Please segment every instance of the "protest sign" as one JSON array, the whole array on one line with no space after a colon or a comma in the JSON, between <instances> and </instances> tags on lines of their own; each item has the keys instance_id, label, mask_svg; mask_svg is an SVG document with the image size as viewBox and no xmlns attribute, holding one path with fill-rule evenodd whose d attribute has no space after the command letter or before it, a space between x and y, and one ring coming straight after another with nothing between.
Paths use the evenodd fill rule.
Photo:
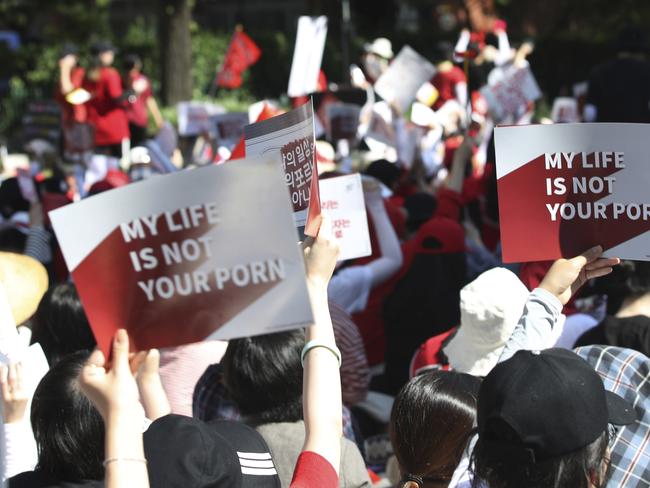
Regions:
<instances>
[{"instance_id":1,"label":"protest sign","mask_svg":"<svg viewBox=\"0 0 650 488\"><path fill-rule=\"evenodd\" d=\"M219 105L214 104L207 102L190 101L188 102L178 102L177 107L178 125L179 135L184 136L196 136L211 129L210 117L216 115L226 113L225 109Z\"/></svg>"},{"instance_id":2,"label":"protest sign","mask_svg":"<svg viewBox=\"0 0 650 488\"><path fill-rule=\"evenodd\" d=\"M551 119L556 123L575 123L580 121L578 105L578 101L574 98L568 97L557 97L554 101L551 113Z\"/></svg>"},{"instance_id":3,"label":"protest sign","mask_svg":"<svg viewBox=\"0 0 650 488\"><path fill-rule=\"evenodd\" d=\"M486 100L491 116L498 122L503 121L506 117L523 115L528 103L536 100L541 97L541 91L529 67L511 65L505 68L497 67L490 73L489 84L481 89L481 93Z\"/></svg>"},{"instance_id":4,"label":"protest sign","mask_svg":"<svg viewBox=\"0 0 650 488\"><path fill-rule=\"evenodd\" d=\"M245 112L230 112L232 113L219 114L211 117L211 121L216 132L216 137L220 145L230 147L234 146L243 135L244 127L249 124L249 115Z\"/></svg>"},{"instance_id":5,"label":"protest sign","mask_svg":"<svg viewBox=\"0 0 650 488\"><path fill-rule=\"evenodd\" d=\"M409 109L411 104L416 98L418 91L424 83L429 82L435 74L436 70L434 66L407 45L402 49L387 69L376 82L374 86L376 92L385 100L403 113Z\"/></svg>"},{"instance_id":6,"label":"protest sign","mask_svg":"<svg viewBox=\"0 0 650 488\"><path fill-rule=\"evenodd\" d=\"M608 256L617 256L625 259L650 260L650 196L647 189L650 183L646 143L650 138L650 125L638 124L559 124L504 127L495 128L495 136L501 236L504 262L548 260L574 256L595 245L602 245Z\"/></svg>"},{"instance_id":7,"label":"protest sign","mask_svg":"<svg viewBox=\"0 0 650 488\"><path fill-rule=\"evenodd\" d=\"M236 164L207 167L160 176L94 196L50 213L52 224L98 343L104 352L108 352L112 336L117 328L126 327L136 349L173 346L210 339L226 339L267 333L309 325L312 318L305 282L303 258L295 241L295 232L282 169L272 157L240 159Z\"/></svg>"},{"instance_id":8,"label":"protest sign","mask_svg":"<svg viewBox=\"0 0 650 488\"><path fill-rule=\"evenodd\" d=\"M326 106L327 122L326 126L327 130L327 136L329 140L335 142L342 139L349 140L356 139L359 122L361 107L357 105L337 103L331 103Z\"/></svg>"},{"instance_id":9,"label":"protest sign","mask_svg":"<svg viewBox=\"0 0 650 488\"><path fill-rule=\"evenodd\" d=\"M359 174L353 174L321 180L319 184L321 195L321 205L322 213L330 218L332 223L333 233L340 246L340 260L344 260L367 256L372 253L361 178Z\"/></svg>"},{"instance_id":10,"label":"protest sign","mask_svg":"<svg viewBox=\"0 0 650 488\"><path fill-rule=\"evenodd\" d=\"M298 22L298 27L287 93L291 97L297 97L307 95L316 91L318 80L327 33L327 16L314 17L300 16Z\"/></svg>"},{"instance_id":11,"label":"protest sign","mask_svg":"<svg viewBox=\"0 0 650 488\"><path fill-rule=\"evenodd\" d=\"M278 165L282 164L293 207L295 225L302 239L305 235L316 236L320 225L320 205L316 165L313 109L311 101L291 111L245 127L244 131L246 156L263 155L274 159Z\"/></svg>"},{"instance_id":12,"label":"protest sign","mask_svg":"<svg viewBox=\"0 0 650 488\"><path fill-rule=\"evenodd\" d=\"M25 142L34 139L43 139L57 146L61 138L61 110L57 102L50 100L31 101L23 111L24 114L21 119L23 132L22 137Z\"/></svg>"}]
</instances>

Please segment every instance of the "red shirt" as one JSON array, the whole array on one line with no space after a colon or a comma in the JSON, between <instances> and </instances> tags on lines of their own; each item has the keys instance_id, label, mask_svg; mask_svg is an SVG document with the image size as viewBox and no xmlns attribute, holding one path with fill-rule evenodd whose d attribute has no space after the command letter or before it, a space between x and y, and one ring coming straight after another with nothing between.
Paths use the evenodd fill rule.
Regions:
<instances>
[{"instance_id":1,"label":"red shirt","mask_svg":"<svg viewBox=\"0 0 650 488\"><path fill-rule=\"evenodd\" d=\"M121 80L118 72L113 67L102 67L99 71L99 76L97 80L91 80L86 76L83 83L83 88L90 92L92 97L88 103L88 121L95 126L95 144L101 146L119 144L124 139L129 137L128 120L122 103L117 100L123 94Z\"/></svg>"},{"instance_id":2,"label":"red shirt","mask_svg":"<svg viewBox=\"0 0 650 488\"><path fill-rule=\"evenodd\" d=\"M146 103L149 97L152 96L151 85L147 77L140 73L134 76L129 73L128 80L128 86L132 87L135 82L141 80L145 81L147 85L146 89L136 97L135 101L127 105L125 109L128 121L133 124L143 127L146 127L148 123L148 116Z\"/></svg>"},{"instance_id":3,"label":"red shirt","mask_svg":"<svg viewBox=\"0 0 650 488\"><path fill-rule=\"evenodd\" d=\"M338 488L339 484L338 476L335 470L327 460L315 452L303 451L298 458L291 483L290 488Z\"/></svg>"},{"instance_id":4,"label":"red shirt","mask_svg":"<svg viewBox=\"0 0 650 488\"><path fill-rule=\"evenodd\" d=\"M86 108L85 104L77 105L70 104L66 99L64 94L60 91L60 86L57 87L54 98L61 107L62 113L62 119L64 124L72 122L84 122L86 119ZM80 67L76 67L71 70L70 76L72 84L75 89L81 87L82 85L85 73L84 69Z\"/></svg>"},{"instance_id":5,"label":"red shirt","mask_svg":"<svg viewBox=\"0 0 650 488\"><path fill-rule=\"evenodd\" d=\"M438 71L432 80L432 83L438 91L439 95L433 106L433 110L438 110L445 102L456 98L456 94L455 89L457 84L462 83L466 83L466 79L464 71L455 65L451 69L444 71Z\"/></svg>"}]
</instances>

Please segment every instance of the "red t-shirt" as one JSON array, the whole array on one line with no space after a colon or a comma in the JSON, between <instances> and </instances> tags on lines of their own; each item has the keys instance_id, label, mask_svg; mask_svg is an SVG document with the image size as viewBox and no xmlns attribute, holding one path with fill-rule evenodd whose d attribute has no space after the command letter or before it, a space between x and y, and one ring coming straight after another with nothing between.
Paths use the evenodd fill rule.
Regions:
<instances>
[{"instance_id":1,"label":"red t-shirt","mask_svg":"<svg viewBox=\"0 0 650 488\"><path fill-rule=\"evenodd\" d=\"M87 104L88 110L88 120L95 128L95 144L101 146L119 144L124 139L129 137L128 122L124 107L121 102L117 100L123 94L121 78L119 74L113 67L101 67L98 80L91 80L86 76L83 83L83 88L90 92L92 97Z\"/></svg>"},{"instance_id":2,"label":"red t-shirt","mask_svg":"<svg viewBox=\"0 0 650 488\"><path fill-rule=\"evenodd\" d=\"M456 98L455 88L458 83L467 83L464 71L455 65L451 69L443 71L438 71L432 80L432 83L438 91L439 95L433 106L433 110L438 110L445 102Z\"/></svg>"},{"instance_id":3,"label":"red t-shirt","mask_svg":"<svg viewBox=\"0 0 650 488\"><path fill-rule=\"evenodd\" d=\"M85 104L77 105L70 104L66 99L64 94L60 91L60 86L57 84L54 98L61 107L63 124L67 124L71 122L85 122L86 118L86 108ZM70 75L72 84L75 89L81 87L84 79L85 72L83 68L79 67L72 68Z\"/></svg>"},{"instance_id":4,"label":"red t-shirt","mask_svg":"<svg viewBox=\"0 0 650 488\"><path fill-rule=\"evenodd\" d=\"M335 470L327 460L318 454L310 451L303 451L298 458L291 483L289 488L338 488L339 484L338 476Z\"/></svg>"},{"instance_id":5,"label":"red t-shirt","mask_svg":"<svg viewBox=\"0 0 650 488\"><path fill-rule=\"evenodd\" d=\"M130 88L136 81L143 80L146 84L146 89L138 95L133 103L128 103L125 109L128 121L133 124L143 127L146 127L148 123L148 116L146 103L148 98L152 96L151 85L147 77L140 73L134 76L129 73L128 82Z\"/></svg>"}]
</instances>

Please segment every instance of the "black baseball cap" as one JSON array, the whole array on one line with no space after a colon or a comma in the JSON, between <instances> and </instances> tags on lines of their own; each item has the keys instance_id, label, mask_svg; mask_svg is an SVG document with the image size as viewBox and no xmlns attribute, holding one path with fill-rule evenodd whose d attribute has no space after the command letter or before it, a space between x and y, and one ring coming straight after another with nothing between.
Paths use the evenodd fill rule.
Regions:
<instances>
[{"instance_id":1,"label":"black baseball cap","mask_svg":"<svg viewBox=\"0 0 650 488\"><path fill-rule=\"evenodd\" d=\"M78 55L79 51L78 47L75 44L67 42L62 45L61 50L59 53L59 55L58 59L61 59L69 55Z\"/></svg>"},{"instance_id":2,"label":"black baseball cap","mask_svg":"<svg viewBox=\"0 0 650 488\"><path fill-rule=\"evenodd\" d=\"M117 50L113 44L109 41L103 40L94 43L91 47L91 55L95 56L108 51L117 52Z\"/></svg>"},{"instance_id":3,"label":"black baseball cap","mask_svg":"<svg viewBox=\"0 0 650 488\"><path fill-rule=\"evenodd\" d=\"M144 445L148 466L151 488L280 488L281 484L267 444L258 432L243 423L222 420L207 422L184 416L171 414L154 421L144 434Z\"/></svg>"},{"instance_id":4,"label":"black baseball cap","mask_svg":"<svg viewBox=\"0 0 650 488\"><path fill-rule=\"evenodd\" d=\"M622 398L606 390L600 377L587 362L571 351L556 348L542 351L519 351L511 358L497 365L487 376L480 387L477 408L477 418L479 437L491 449L502 451L505 456L515 456L520 453L533 462L563 455L585 447L593 442L606 431L608 424L625 425L633 423L636 419L633 407Z\"/></svg>"}]
</instances>

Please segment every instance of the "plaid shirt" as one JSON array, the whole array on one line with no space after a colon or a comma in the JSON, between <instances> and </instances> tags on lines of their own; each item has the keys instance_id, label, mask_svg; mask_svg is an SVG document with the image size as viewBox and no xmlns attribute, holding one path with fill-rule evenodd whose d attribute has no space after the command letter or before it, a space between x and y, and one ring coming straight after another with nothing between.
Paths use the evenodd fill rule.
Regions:
<instances>
[{"instance_id":1,"label":"plaid shirt","mask_svg":"<svg viewBox=\"0 0 650 488\"><path fill-rule=\"evenodd\" d=\"M650 359L641 353L633 350L610 346L593 345L578 348L574 351L593 366L602 378L606 389L622 397L632 404L637 414L637 422L619 429L611 448L611 478L607 486L611 488L650 488Z\"/></svg>"}]
</instances>

